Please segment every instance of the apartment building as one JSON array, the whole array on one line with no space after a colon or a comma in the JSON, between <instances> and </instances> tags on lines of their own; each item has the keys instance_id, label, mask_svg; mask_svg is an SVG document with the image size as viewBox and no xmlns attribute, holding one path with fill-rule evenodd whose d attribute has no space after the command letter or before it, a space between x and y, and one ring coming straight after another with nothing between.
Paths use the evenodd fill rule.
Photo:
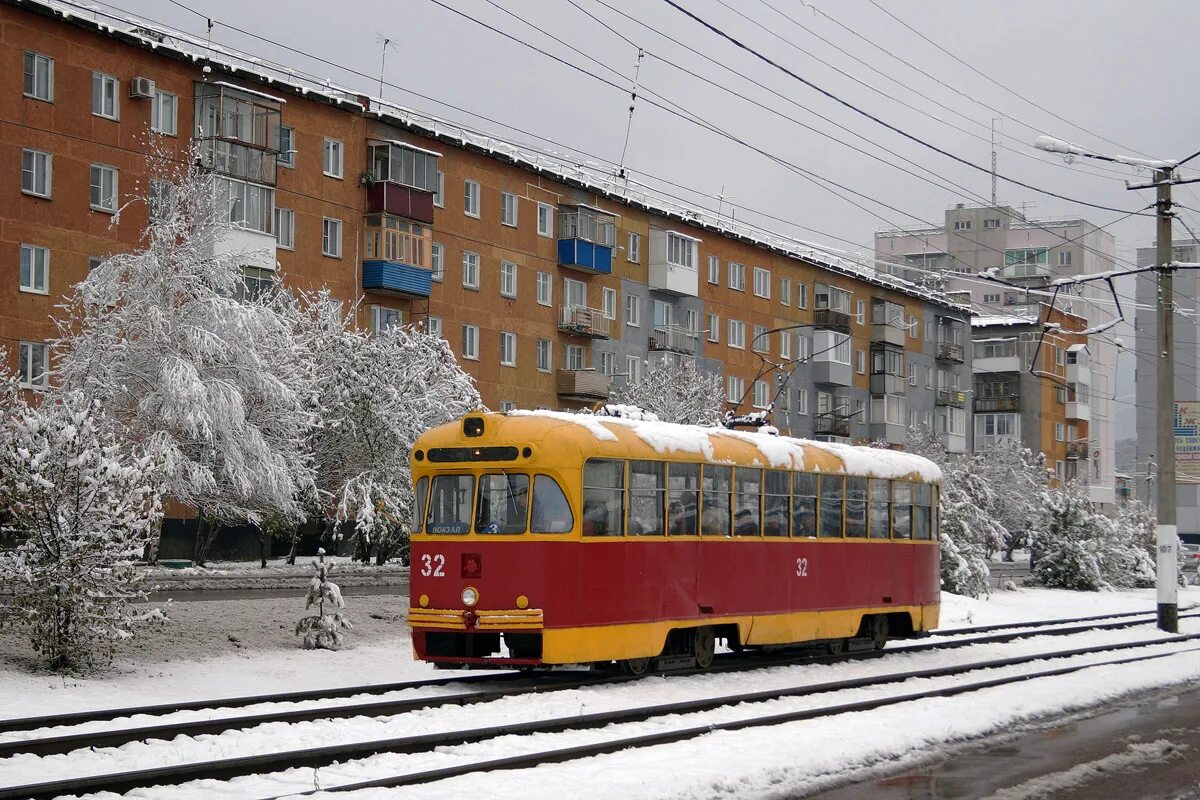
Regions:
<instances>
[{"instance_id":1,"label":"apartment building","mask_svg":"<svg viewBox=\"0 0 1200 800\"><path fill-rule=\"evenodd\" d=\"M1090 275L1116 269L1115 241L1110 233L1081 218L1028 218L1024 211L1010 205L973 205L958 203L945 209L944 225L879 231L875 234L875 253L880 270L969 301L981 316L1007 316L1036 319L1044 315L1039 306L1051 300L1051 282L1064 277ZM1091 385L1088 480L1091 499L1098 504L1115 503L1116 435L1113 402L1116 384L1117 349L1112 331L1090 336L1087 344ZM1062 287L1054 300L1055 308L1087 320L1073 330L1104 326L1118 315L1107 286L1101 282ZM990 271L1004 283L983 280L978 275Z\"/></svg>"},{"instance_id":2,"label":"apartment building","mask_svg":"<svg viewBox=\"0 0 1200 800\"><path fill-rule=\"evenodd\" d=\"M0 0L0 85L11 100L0 105L0 151L12 177L0 217L0 334L27 387L47 385L55 303L98 259L137 246L148 209L130 201L146 188L146 151L157 147L183 159L194 137L203 163L222 177L237 228L221 246L245 254L244 291L250 294L278 279L308 289L324 285L372 331L416 321L446 338L491 408L582 408L602 401L656 360L694 359L702 369L721 374L730 408L743 412L775 405L774 423L787 434L847 441L883 440L900 446L910 424L927 423L939 430L954 451L970 447L970 309L932 291L801 244L639 191L618 178L357 93L267 67L250 56L208 48L179 32L133 23L103 12L63 13L54 2Z\"/></svg>"},{"instance_id":3,"label":"apartment building","mask_svg":"<svg viewBox=\"0 0 1200 800\"><path fill-rule=\"evenodd\" d=\"M1037 316L977 316L972 320L974 357L972 362L975 447L983 449L1001 439L1016 439L1035 453L1042 453L1056 480L1091 479L1095 474L1095 459L1090 432L1092 401L1090 360L1086 335L1071 332L1084 330L1087 322L1083 318L1040 303Z\"/></svg>"}]
</instances>

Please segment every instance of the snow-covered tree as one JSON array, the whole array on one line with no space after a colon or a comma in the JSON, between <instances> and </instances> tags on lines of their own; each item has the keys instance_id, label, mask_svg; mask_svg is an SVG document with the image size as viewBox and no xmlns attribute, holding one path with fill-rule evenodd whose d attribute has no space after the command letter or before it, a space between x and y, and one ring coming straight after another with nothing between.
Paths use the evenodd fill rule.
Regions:
<instances>
[{"instance_id":1,"label":"snow-covered tree","mask_svg":"<svg viewBox=\"0 0 1200 800\"><path fill-rule=\"evenodd\" d=\"M116 640L130 638L137 623L162 617L158 610L130 604L145 597L132 562L142 554L160 510L153 477L154 466L149 455L135 455L118 443L114 430L95 402L76 392L47 395L37 406L29 406L6 391L0 430L0 497L5 507L1 532L14 538L16 547L0 552L0 581L13 595L4 608L8 621L26 631L35 650L55 670L83 670L108 661Z\"/></svg>"},{"instance_id":2,"label":"snow-covered tree","mask_svg":"<svg viewBox=\"0 0 1200 800\"><path fill-rule=\"evenodd\" d=\"M1086 488L1081 482L1071 481L1048 494L1044 521L1032 544L1034 553L1032 579L1043 586L1066 589L1096 591L1108 585L1103 573L1099 549L1099 540L1113 532L1111 523L1093 510Z\"/></svg>"},{"instance_id":3,"label":"snow-covered tree","mask_svg":"<svg viewBox=\"0 0 1200 800\"><path fill-rule=\"evenodd\" d=\"M340 649L344 642L343 631L352 629L351 621L342 612L345 604L339 587L327 579L333 564L325 561L325 550L321 548L311 563L315 573L310 583L306 597L306 610L317 605L317 613L303 618L298 622L295 631L297 635L303 635L302 643L305 649Z\"/></svg>"},{"instance_id":4,"label":"snow-covered tree","mask_svg":"<svg viewBox=\"0 0 1200 800\"><path fill-rule=\"evenodd\" d=\"M720 374L700 371L690 359L682 359L680 364L673 364L666 360L646 363L639 382L627 384L613 391L612 400L614 404L634 405L654 414L662 421L698 425L716 425L721 418L726 403Z\"/></svg>"},{"instance_id":5,"label":"snow-covered tree","mask_svg":"<svg viewBox=\"0 0 1200 800\"><path fill-rule=\"evenodd\" d=\"M308 444L316 471L316 504L323 519L338 523L352 520L355 525L355 556L367 561L372 547L382 564L403 541L412 523L413 499L408 453L423 432L480 406L480 399L471 377L460 368L447 342L417 326L395 327L374 336L354 327L324 295L318 294L306 299L300 314L300 345L307 355L317 391L313 399L322 424L313 430Z\"/></svg>"},{"instance_id":6,"label":"snow-covered tree","mask_svg":"<svg viewBox=\"0 0 1200 800\"><path fill-rule=\"evenodd\" d=\"M996 495L997 501L994 510L997 520L1004 529L1003 548L1005 560L1012 561L1014 549L1027 547L1030 535L1041 518L1050 475L1041 453L1037 455L1014 439L1003 438L982 449L979 461L982 476Z\"/></svg>"},{"instance_id":7,"label":"snow-covered tree","mask_svg":"<svg viewBox=\"0 0 1200 800\"><path fill-rule=\"evenodd\" d=\"M287 315L281 312L277 297L251 297L244 284L242 265L262 254L230 253L225 246L231 233L229 183L203 169L194 156L179 163L152 154L150 161L151 182L143 198L152 209L140 249L110 257L78 284L64 306L57 373L63 386L97 402L118 427L119 438L160 465L156 477L164 495L195 509L201 519L194 559L202 565L220 524L257 523L267 514L292 520L302 518L301 496L311 492L313 476L306 445L313 424L308 376Z\"/></svg>"}]
</instances>

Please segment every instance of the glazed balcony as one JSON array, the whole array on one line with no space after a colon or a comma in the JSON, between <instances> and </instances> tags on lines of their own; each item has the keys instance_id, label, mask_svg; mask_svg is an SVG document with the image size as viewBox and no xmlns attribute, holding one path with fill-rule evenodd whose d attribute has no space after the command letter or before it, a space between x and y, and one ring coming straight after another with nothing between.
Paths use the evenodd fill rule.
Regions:
<instances>
[{"instance_id":1,"label":"glazed balcony","mask_svg":"<svg viewBox=\"0 0 1200 800\"><path fill-rule=\"evenodd\" d=\"M407 297L429 297L432 289L432 272L429 264L430 232L427 227L388 215L376 214L367 217L364 232L364 252L362 286L365 291L387 293Z\"/></svg>"},{"instance_id":2,"label":"glazed balcony","mask_svg":"<svg viewBox=\"0 0 1200 800\"><path fill-rule=\"evenodd\" d=\"M559 213L558 262L560 266L591 274L612 274L612 254L615 243L615 215L584 205L562 206Z\"/></svg>"},{"instance_id":3,"label":"glazed balcony","mask_svg":"<svg viewBox=\"0 0 1200 800\"><path fill-rule=\"evenodd\" d=\"M437 168L439 153L399 142L373 142L369 147L370 172L364 176L367 188L367 213L385 213L433 224L434 195L437 185Z\"/></svg>"},{"instance_id":4,"label":"glazed balcony","mask_svg":"<svg viewBox=\"0 0 1200 800\"><path fill-rule=\"evenodd\" d=\"M1083 460L1088 458L1089 450L1089 442L1085 441L1074 441L1066 443L1066 457L1071 460Z\"/></svg>"}]
</instances>

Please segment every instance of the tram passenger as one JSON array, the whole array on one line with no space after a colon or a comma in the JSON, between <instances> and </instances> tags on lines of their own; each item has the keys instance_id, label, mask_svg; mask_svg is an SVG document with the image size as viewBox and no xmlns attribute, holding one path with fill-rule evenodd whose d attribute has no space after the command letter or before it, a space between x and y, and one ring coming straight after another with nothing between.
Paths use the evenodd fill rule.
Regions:
<instances>
[{"instance_id":1,"label":"tram passenger","mask_svg":"<svg viewBox=\"0 0 1200 800\"><path fill-rule=\"evenodd\" d=\"M608 535L607 524L607 510L603 501L597 500L589 500L584 504L583 513L583 536L601 536Z\"/></svg>"}]
</instances>

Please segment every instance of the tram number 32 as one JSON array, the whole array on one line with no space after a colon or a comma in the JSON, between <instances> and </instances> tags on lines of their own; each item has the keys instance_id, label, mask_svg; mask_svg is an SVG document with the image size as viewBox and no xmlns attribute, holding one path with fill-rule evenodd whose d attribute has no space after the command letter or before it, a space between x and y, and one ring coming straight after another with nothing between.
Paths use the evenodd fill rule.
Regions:
<instances>
[{"instance_id":1,"label":"tram number 32","mask_svg":"<svg viewBox=\"0 0 1200 800\"><path fill-rule=\"evenodd\" d=\"M422 554L421 559L422 563L420 574L425 577L443 577L445 574L444 570L445 564L445 556L441 554Z\"/></svg>"},{"instance_id":2,"label":"tram number 32","mask_svg":"<svg viewBox=\"0 0 1200 800\"><path fill-rule=\"evenodd\" d=\"M797 577L808 577L808 572L809 560L805 557L798 557L796 560L796 571L795 573Z\"/></svg>"}]
</instances>

